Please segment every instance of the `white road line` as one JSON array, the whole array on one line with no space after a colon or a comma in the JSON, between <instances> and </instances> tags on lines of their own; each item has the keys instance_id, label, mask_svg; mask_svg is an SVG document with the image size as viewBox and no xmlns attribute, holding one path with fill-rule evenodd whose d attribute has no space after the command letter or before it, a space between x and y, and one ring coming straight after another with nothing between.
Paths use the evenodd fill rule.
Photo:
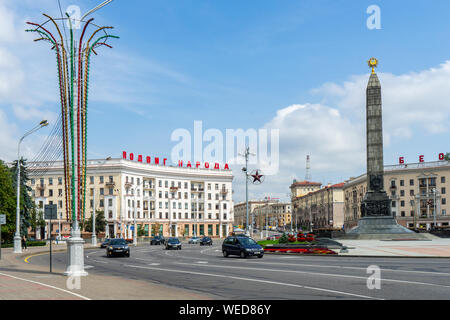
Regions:
<instances>
[{"instance_id":1,"label":"white road line","mask_svg":"<svg viewBox=\"0 0 450 320\"><path fill-rule=\"evenodd\" d=\"M312 290L322 291L325 292L351 296L368 299L383 300L385 299L373 297L356 294L340 291L333 290L314 287L300 285L294 284L277 282L273 281L264 280L239 277L223 275L204 273L182 270L148 267L132 265L123 265L126 267L130 267L146 269L161 271L179 273L195 274L196 275L215 277L233 279L254 282L258 282L286 286L301 288Z\"/></svg>"},{"instance_id":2,"label":"white road line","mask_svg":"<svg viewBox=\"0 0 450 320\"><path fill-rule=\"evenodd\" d=\"M109 263L105 261L94 260L91 260L91 261L96 262L107 264Z\"/></svg>"},{"instance_id":3,"label":"white road line","mask_svg":"<svg viewBox=\"0 0 450 320\"><path fill-rule=\"evenodd\" d=\"M153 261L155 259L148 259L138 258L134 258L137 260L149 261Z\"/></svg>"},{"instance_id":4,"label":"white road line","mask_svg":"<svg viewBox=\"0 0 450 320\"><path fill-rule=\"evenodd\" d=\"M340 266L334 265L323 265L301 264L284 263L270 262L254 262L246 261L246 263L253 264L267 264L274 265L293 266L306 267L329 268L351 269L354 270L367 270L367 268L361 267ZM382 273L383 272L385 271L390 272L398 272L403 273L401 272L410 273L420 273L437 275L450 276L450 273L444 273L428 271L403 270L397 269L391 269L381 268ZM245 262L242 260L237 260L240 261Z\"/></svg>"},{"instance_id":5,"label":"white road line","mask_svg":"<svg viewBox=\"0 0 450 320\"><path fill-rule=\"evenodd\" d=\"M39 282L21 278L14 276L2 273L0 273L0 275L1 275L24 281L33 283L48 287L54 289L62 291L66 293L71 294L85 300L91 300L91 299L64 289L63 289L53 286Z\"/></svg>"},{"instance_id":6,"label":"white road line","mask_svg":"<svg viewBox=\"0 0 450 320\"><path fill-rule=\"evenodd\" d=\"M367 277L356 276L346 275L331 274L327 273L320 273L304 271L291 270L275 269L260 268L231 266L218 265L214 265L209 264L205 267L228 268L254 270L273 272L297 273L302 274L306 274L322 276L347 278L362 279L367 280ZM437 284L410 281L402 280L390 279L382 278L381 281L396 282L400 283L413 284L433 286L441 287L450 288L450 286ZM188 265L192 266L192 264L185 263L179 262L175 262L175 264ZM202 266L204 265L197 264L197 266Z\"/></svg>"}]
</instances>

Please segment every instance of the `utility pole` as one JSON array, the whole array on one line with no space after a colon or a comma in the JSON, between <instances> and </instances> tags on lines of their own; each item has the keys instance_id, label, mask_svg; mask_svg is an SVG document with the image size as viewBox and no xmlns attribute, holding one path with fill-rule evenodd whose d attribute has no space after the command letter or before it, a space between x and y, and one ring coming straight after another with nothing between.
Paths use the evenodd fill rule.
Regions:
<instances>
[{"instance_id":1,"label":"utility pole","mask_svg":"<svg viewBox=\"0 0 450 320\"><path fill-rule=\"evenodd\" d=\"M249 219L248 200L248 179L249 175L248 170L248 159L250 155L256 155L252 153L250 153L249 147L247 147L244 154L240 154L240 155L245 157L245 167L241 169L243 171L245 175L246 189L246 235L250 236L249 227Z\"/></svg>"}]
</instances>

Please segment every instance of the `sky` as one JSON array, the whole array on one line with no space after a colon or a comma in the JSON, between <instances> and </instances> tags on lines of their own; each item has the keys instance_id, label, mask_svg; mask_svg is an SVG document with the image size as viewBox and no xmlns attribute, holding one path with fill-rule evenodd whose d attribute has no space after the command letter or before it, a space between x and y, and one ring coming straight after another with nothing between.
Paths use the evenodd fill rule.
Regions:
<instances>
[{"instance_id":1,"label":"sky","mask_svg":"<svg viewBox=\"0 0 450 320\"><path fill-rule=\"evenodd\" d=\"M379 61L377 72L382 85L383 103L384 165L394 165L402 155L407 163L418 162L419 155L424 155L425 161L436 161L440 152L449 152L450 92L450 2L446 0L422 1L343 1L195 0L132 0L115 0L92 15L96 24L114 26L113 33L121 38L110 42L112 49L102 48L91 62L88 139L88 158L120 157L122 151L169 158L176 143L170 137L177 128L194 133L194 121L202 121L203 130L216 129L225 134L227 129L279 130L279 165L276 174L267 175L263 184L249 186L250 199L274 198L287 199L293 179L304 180L306 155L311 155L311 179L325 184L342 182L365 172L365 89L370 73L366 60L375 56ZM43 22L42 12L59 18L58 0L0 0L0 160L11 161L17 157L17 143L21 136L44 118L54 125L60 108L55 55L45 43L33 42L33 36L25 32L26 21ZM51 130L50 126L25 139L22 145L22 154L32 160ZM245 179L240 164L234 164L233 201L244 201ZM84 13L99 4L100 0L59 0L63 12L75 4ZM373 4L380 8L380 29L369 29L366 22L373 15L366 10ZM262 163L250 163L250 171L261 167Z\"/></svg>"}]
</instances>

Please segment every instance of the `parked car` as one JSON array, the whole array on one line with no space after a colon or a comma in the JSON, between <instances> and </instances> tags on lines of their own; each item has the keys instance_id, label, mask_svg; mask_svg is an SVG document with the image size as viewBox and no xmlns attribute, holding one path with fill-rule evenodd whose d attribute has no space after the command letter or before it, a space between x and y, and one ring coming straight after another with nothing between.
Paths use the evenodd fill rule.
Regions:
<instances>
[{"instance_id":1,"label":"parked car","mask_svg":"<svg viewBox=\"0 0 450 320\"><path fill-rule=\"evenodd\" d=\"M130 257L130 249L126 240L124 239L111 239L111 240L108 245L106 250L107 252L107 256L110 257L116 255L122 255L128 257Z\"/></svg>"},{"instance_id":2,"label":"parked car","mask_svg":"<svg viewBox=\"0 0 450 320\"><path fill-rule=\"evenodd\" d=\"M245 258L249 256L257 256L258 258L262 258L264 254L264 249L259 245L258 245L256 241L248 237L236 236L230 236L225 239L222 245L222 250L224 258L230 255L237 255L241 257L241 258Z\"/></svg>"},{"instance_id":3,"label":"parked car","mask_svg":"<svg viewBox=\"0 0 450 320\"><path fill-rule=\"evenodd\" d=\"M112 239L106 239L102 242L100 247L102 248L106 248L109 244Z\"/></svg>"},{"instance_id":4,"label":"parked car","mask_svg":"<svg viewBox=\"0 0 450 320\"><path fill-rule=\"evenodd\" d=\"M165 243L165 238L162 236L157 235L159 236L154 236L150 241L150 245L162 245L160 244L164 245Z\"/></svg>"},{"instance_id":5,"label":"parked car","mask_svg":"<svg viewBox=\"0 0 450 320\"><path fill-rule=\"evenodd\" d=\"M212 239L209 237L203 237L200 242L200 245L212 245L213 243Z\"/></svg>"},{"instance_id":6,"label":"parked car","mask_svg":"<svg viewBox=\"0 0 450 320\"><path fill-rule=\"evenodd\" d=\"M201 239L200 237L193 237L187 242L190 244L195 244L200 243Z\"/></svg>"},{"instance_id":7,"label":"parked car","mask_svg":"<svg viewBox=\"0 0 450 320\"><path fill-rule=\"evenodd\" d=\"M166 250L174 249L179 250L181 250L181 243L178 238L169 238L167 241L166 246Z\"/></svg>"}]
</instances>

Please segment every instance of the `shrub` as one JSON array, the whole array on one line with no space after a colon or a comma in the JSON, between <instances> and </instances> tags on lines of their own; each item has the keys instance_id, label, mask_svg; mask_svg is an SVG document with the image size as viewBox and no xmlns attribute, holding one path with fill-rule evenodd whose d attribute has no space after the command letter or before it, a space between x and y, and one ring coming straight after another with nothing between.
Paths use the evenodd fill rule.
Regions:
<instances>
[{"instance_id":1,"label":"shrub","mask_svg":"<svg viewBox=\"0 0 450 320\"><path fill-rule=\"evenodd\" d=\"M46 245L46 241L30 241L32 242L27 242L27 246L29 247L36 246L44 246Z\"/></svg>"},{"instance_id":2,"label":"shrub","mask_svg":"<svg viewBox=\"0 0 450 320\"><path fill-rule=\"evenodd\" d=\"M285 232L280 238L279 241L280 244L284 243L288 243L289 241L288 237L287 236Z\"/></svg>"}]
</instances>

